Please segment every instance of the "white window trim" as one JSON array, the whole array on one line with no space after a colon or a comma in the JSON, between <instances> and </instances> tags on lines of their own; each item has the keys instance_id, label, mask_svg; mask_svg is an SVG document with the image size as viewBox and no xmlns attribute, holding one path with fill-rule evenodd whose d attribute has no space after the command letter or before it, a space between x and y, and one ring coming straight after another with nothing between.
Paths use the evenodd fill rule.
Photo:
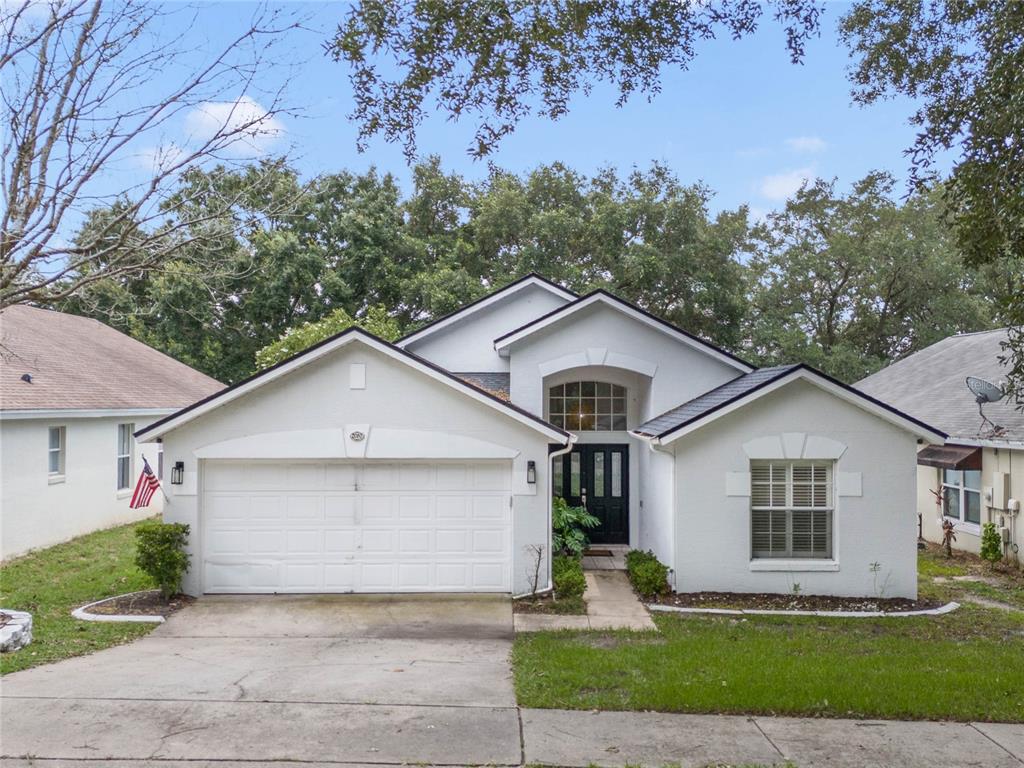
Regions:
<instances>
[{"instance_id":1,"label":"white window trim","mask_svg":"<svg viewBox=\"0 0 1024 768\"><path fill-rule=\"evenodd\" d=\"M66 465L67 457L67 431L65 425L49 426L47 432L47 462L48 484L57 484L65 482L67 469ZM58 449L51 448L49 443L50 435L53 430L58 430L60 438L60 445ZM59 470L55 472L49 470L49 461L50 457L55 451L59 456Z\"/></svg>"},{"instance_id":2,"label":"white window trim","mask_svg":"<svg viewBox=\"0 0 1024 768\"><path fill-rule=\"evenodd\" d=\"M939 468L939 475L942 500L941 508L942 512L941 519L954 522L954 530L958 532L964 532L980 536L982 528L984 506L981 487L977 489L969 488L964 485L955 485L944 482L945 472ZM966 509L966 496L968 492L978 494L979 502L979 523L974 523L966 520L964 516ZM954 517L947 514L945 506L945 488L959 489L959 503L960 517ZM961 470L962 483L966 483L966 478L963 472L968 470Z\"/></svg>"},{"instance_id":3,"label":"white window trim","mask_svg":"<svg viewBox=\"0 0 1024 768\"><path fill-rule=\"evenodd\" d=\"M116 441L115 480L115 488L118 499L132 494L132 480L134 473L134 423L126 422L117 424ZM126 476L127 485L123 487L119 486L121 460L127 458L128 467ZM128 439L127 453L121 453L121 427L126 428Z\"/></svg>"},{"instance_id":4,"label":"white window trim","mask_svg":"<svg viewBox=\"0 0 1024 768\"><path fill-rule=\"evenodd\" d=\"M787 467L785 480L786 498L784 506L754 506L753 479L750 484L751 501L748 511L748 531L750 538L748 542L748 552L751 571L839 571L839 566L837 554L836 469L836 462L831 460L811 459L758 459L750 461L751 477L754 463L783 464ZM829 546L831 557L758 557L754 555L753 538L753 514L756 511L825 511L830 512L829 529ZM807 466L825 464L828 468L828 475L826 484L828 502L827 506L798 506L793 503L793 467L799 465Z\"/></svg>"}]
</instances>

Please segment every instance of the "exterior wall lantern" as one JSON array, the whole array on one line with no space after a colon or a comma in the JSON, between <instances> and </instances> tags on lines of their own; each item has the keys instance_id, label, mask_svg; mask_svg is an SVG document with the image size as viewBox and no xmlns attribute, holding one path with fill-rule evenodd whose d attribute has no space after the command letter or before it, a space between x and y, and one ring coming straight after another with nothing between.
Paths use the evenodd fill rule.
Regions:
<instances>
[{"instance_id":1,"label":"exterior wall lantern","mask_svg":"<svg viewBox=\"0 0 1024 768\"><path fill-rule=\"evenodd\" d=\"M184 461L176 461L172 467L171 476L171 485L183 485Z\"/></svg>"},{"instance_id":2,"label":"exterior wall lantern","mask_svg":"<svg viewBox=\"0 0 1024 768\"><path fill-rule=\"evenodd\" d=\"M531 460L527 462L527 470L526 475L527 483L532 485L536 484L536 462Z\"/></svg>"}]
</instances>

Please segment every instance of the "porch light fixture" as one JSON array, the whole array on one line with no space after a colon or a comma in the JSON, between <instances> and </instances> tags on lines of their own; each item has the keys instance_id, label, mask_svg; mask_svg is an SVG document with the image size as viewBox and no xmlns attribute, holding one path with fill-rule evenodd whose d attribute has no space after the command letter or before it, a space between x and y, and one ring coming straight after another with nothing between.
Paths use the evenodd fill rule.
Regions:
<instances>
[{"instance_id":1,"label":"porch light fixture","mask_svg":"<svg viewBox=\"0 0 1024 768\"><path fill-rule=\"evenodd\" d=\"M527 471L526 475L527 483L532 485L536 483L536 462L531 460L527 462Z\"/></svg>"},{"instance_id":2,"label":"porch light fixture","mask_svg":"<svg viewBox=\"0 0 1024 768\"><path fill-rule=\"evenodd\" d=\"M184 461L178 461L173 464L171 475L171 485L183 485Z\"/></svg>"}]
</instances>

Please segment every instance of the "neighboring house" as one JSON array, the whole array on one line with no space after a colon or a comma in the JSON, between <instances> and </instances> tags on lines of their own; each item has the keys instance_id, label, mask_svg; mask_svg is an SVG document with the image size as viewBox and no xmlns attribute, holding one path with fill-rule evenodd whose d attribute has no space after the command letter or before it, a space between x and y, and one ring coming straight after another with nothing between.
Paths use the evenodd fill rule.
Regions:
<instances>
[{"instance_id":1,"label":"neighboring house","mask_svg":"<svg viewBox=\"0 0 1024 768\"><path fill-rule=\"evenodd\" d=\"M1024 540L1024 525L1019 508L1024 499L1024 413L1010 397L982 405L981 414L975 396L966 385L967 376L979 378L999 386L1007 372L999 360L1008 334L1005 329L951 336L893 364L856 384L858 389L882 399L950 434L945 447L927 446L919 452L917 507L923 539L941 543L943 519L954 522L956 539L953 547L979 553L982 524L993 521L1001 530L1006 556L1020 563L1019 547Z\"/></svg>"},{"instance_id":2,"label":"neighboring house","mask_svg":"<svg viewBox=\"0 0 1024 768\"><path fill-rule=\"evenodd\" d=\"M220 383L93 319L25 306L11 306L0 312L0 540L3 559L55 544L85 533L148 516L160 511L162 495L157 493L149 509L129 510L129 500L142 467L141 449L134 440L133 431L223 387ZM145 454L155 472L160 470L162 458L155 448Z\"/></svg>"},{"instance_id":3,"label":"neighboring house","mask_svg":"<svg viewBox=\"0 0 1024 768\"><path fill-rule=\"evenodd\" d=\"M789 592L797 585L807 594L915 596L916 590L915 454L918 440L941 442L945 435L806 366L760 369L602 290L581 297L532 274L392 344L352 328L138 432L140 441L163 440L167 465L181 464L181 483L171 485L164 519L191 525L189 592L489 591L523 593L550 585L551 495L585 506L601 520L591 540L652 550L671 568L675 589Z\"/></svg>"}]
</instances>

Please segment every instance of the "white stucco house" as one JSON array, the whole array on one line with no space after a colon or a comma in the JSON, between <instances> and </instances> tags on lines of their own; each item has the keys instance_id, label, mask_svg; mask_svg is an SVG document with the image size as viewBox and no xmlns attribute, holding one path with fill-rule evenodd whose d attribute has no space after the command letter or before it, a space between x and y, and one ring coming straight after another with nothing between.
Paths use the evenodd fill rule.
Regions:
<instances>
[{"instance_id":1,"label":"white stucco house","mask_svg":"<svg viewBox=\"0 0 1024 768\"><path fill-rule=\"evenodd\" d=\"M162 498L159 492L148 509L129 510L129 500L142 466L143 449L134 441L133 432L197 399L221 389L224 385L96 320L27 306L11 306L0 311L0 554L5 559L93 531L151 516L161 509ZM157 445L145 454L155 472L163 463Z\"/></svg>"},{"instance_id":2,"label":"white stucco house","mask_svg":"<svg viewBox=\"0 0 1024 768\"><path fill-rule=\"evenodd\" d=\"M976 377L1000 386L1008 372L1001 359L1008 336L1006 328L951 336L904 358L857 383L857 389L885 400L949 433L945 446L923 446L918 455L918 481L917 504L921 537L932 542L942 542L942 523L948 520L954 525L954 548L975 553L980 552L982 525L994 522L1003 540L1004 557L1021 565L1024 528L1020 507L1024 504L1024 410L1009 396L980 406L966 384L967 377Z\"/></svg>"},{"instance_id":3,"label":"white stucco house","mask_svg":"<svg viewBox=\"0 0 1024 768\"><path fill-rule=\"evenodd\" d=\"M458 591L529 592L538 552L542 552L540 589L549 585L551 496L584 505L602 521L591 540L652 550L671 568L674 589L789 592L797 582L805 594L916 596L915 457L919 441L942 442L942 432L802 365L757 370L748 363L602 290L579 296L531 274L391 344L353 328L138 431L140 442L162 441L166 465L181 467L181 483L169 485L164 518L190 524L192 566L184 586L189 593Z\"/></svg>"}]
</instances>

